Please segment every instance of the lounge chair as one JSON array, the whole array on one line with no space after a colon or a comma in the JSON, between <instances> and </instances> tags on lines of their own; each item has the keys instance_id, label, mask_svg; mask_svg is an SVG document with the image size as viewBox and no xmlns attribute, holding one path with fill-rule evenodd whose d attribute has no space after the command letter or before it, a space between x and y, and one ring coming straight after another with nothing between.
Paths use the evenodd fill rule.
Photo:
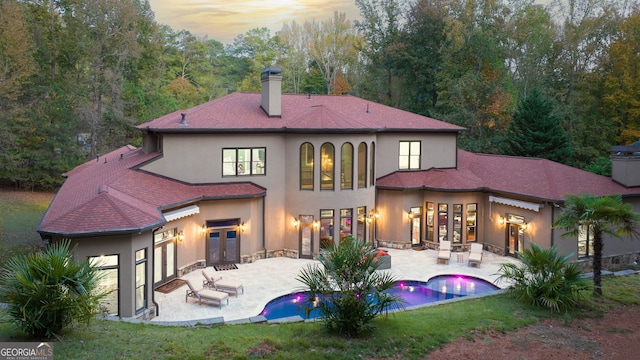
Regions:
<instances>
[{"instance_id":1,"label":"lounge chair","mask_svg":"<svg viewBox=\"0 0 640 360\"><path fill-rule=\"evenodd\" d=\"M229 298L227 293L209 289L204 288L200 290L196 290L190 282L189 280L186 280L189 289L186 290L185 302L188 302L188 298L191 297L197 299L201 304L203 300L210 302L215 305L222 307L222 302L226 300L226 304L229 305Z\"/></svg>"},{"instance_id":2,"label":"lounge chair","mask_svg":"<svg viewBox=\"0 0 640 360\"><path fill-rule=\"evenodd\" d=\"M468 262L469 266L475 265L480 266L480 264L482 260L483 249L483 245L478 243L472 243L471 246Z\"/></svg>"},{"instance_id":3,"label":"lounge chair","mask_svg":"<svg viewBox=\"0 0 640 360\"><path fill-rule=\"evenodd\" d=\"M437 261L439 264L441 260L446 262L448 265L451 255L451 241L444 241L444 240L440 242L439 252L438 253Z\"/></svg>"},{"instance_id":4,"label":"lounge chair","mask_svg":"<svg viewBox=\"0 0 640 360\"><path fill-rule=\"evenodd\" d=\"M214 277L209 277L203 269L202 273L205 278L203 282L203 287L213 289L227 293L234 294L236 298L240 291L244 294L244 288L241 283L227 280L222 280L222 276Z\"/></svg>"}]
</instances>

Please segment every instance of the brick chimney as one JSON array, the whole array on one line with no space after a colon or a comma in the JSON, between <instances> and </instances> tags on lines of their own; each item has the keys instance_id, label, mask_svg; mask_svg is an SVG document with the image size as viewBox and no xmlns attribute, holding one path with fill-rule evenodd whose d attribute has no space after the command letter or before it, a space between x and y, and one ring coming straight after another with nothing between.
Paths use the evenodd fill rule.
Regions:
<instances>
[{"instance_id":1,"label":"brick chimney","mask_svg":"<svg viewBox=\"0 0 640 360\"><path fill-rule=\"evenodd\" d=\"M278 66L268 66L261 73L262 90L261 93L261 108L267 113L269 117L281 117L281 92L282 72L282 68Z\"/></svg>"}]
</instances>

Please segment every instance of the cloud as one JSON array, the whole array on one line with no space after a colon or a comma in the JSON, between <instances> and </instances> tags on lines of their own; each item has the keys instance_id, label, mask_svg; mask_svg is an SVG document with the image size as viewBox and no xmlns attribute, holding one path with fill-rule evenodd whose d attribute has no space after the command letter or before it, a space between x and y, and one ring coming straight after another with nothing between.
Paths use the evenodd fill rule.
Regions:
<instances>
[{"instance_id":1,"label":"cloud","mask_svg":"<svg viewBox=\"0 0 640 360\"><path fill-rule=\"evenodd\" d=\"M330 19L335 11L346 13L349 20L355 20L360 16L354 0L268 0L263 1L253 0L150 0L151 7L155 14L157 22L168 25L175 30L187 30L194 34L204 36L226 43L231 43L235 37L253 28L266 27L270 29L273 34L281 29L283 24L295 21L301 23L312 20L323 21Z\"/></svg>"}]
</instances>

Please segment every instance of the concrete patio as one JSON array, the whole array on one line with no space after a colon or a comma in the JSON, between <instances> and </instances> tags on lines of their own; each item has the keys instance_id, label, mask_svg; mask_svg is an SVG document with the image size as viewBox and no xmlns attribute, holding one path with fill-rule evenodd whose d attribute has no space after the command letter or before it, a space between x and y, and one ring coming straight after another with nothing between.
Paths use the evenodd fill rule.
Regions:
<instances>
[{"instance_id":1,"label":"concrete patio","mask_svg":"<svg viewBox=\"0 0 640 360\"><path fill-rule=\"evenodd\" d=\"M319 263L315 260L286 258L282 257L259 260L253 263L238 264L238 270L215 271L211 266L205 269L209 275L221 276L226 280L241 282L244 286L245 293L229 297L229 306L225 305L220 308L205 303L200 304L192 298L185 302L186 284L166 295L155 291L155 300L159 305L159 315L150 322L180 322L213 319L222 320L226 322L242 322L259 314L267 303L277 297L301 290L303 285L295 279L303 267ZM388 249L392 259L391 270L378 270L391 272L398 280L428 281L433 276L444 274L457 274L474 276L492 282L498 278L497 271L504 262L518 263L517 259L498 255L484 251L482 263L479 267L468 267L468 252L452 253L449 264L436 264L437 250L408 250ZM196 289L202 288L203 275L199 269L190 273L183 277L191 282ZM460 254L462 262L457 262ZM506 286L498 283L500 287Z\"/></svg>"}]
</instances>

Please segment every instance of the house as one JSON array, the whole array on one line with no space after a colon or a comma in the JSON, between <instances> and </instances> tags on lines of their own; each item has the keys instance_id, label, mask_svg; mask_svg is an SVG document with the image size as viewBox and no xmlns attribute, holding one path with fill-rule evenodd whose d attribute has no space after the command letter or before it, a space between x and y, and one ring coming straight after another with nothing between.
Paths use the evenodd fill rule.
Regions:
<instances>
[{"instance_id":1,"label":"house","mask_svg":"<svg viewBox=\"0 0 640 360\"><path fill-rule=\"evenodd\" d=\"M65 174L66 179L37 228L46 241L72 240L77 259L91 259L105 274L102 286L113 291L106 304L110 313L126 317L151 317L158 311L153 289L195 269L214 265L251 262L270 257L312 258L321 249L351 234L376 246L396 248L436 248L441 240L451 240L456 251L466 250L474 242L481 242L486 250L513 257L531 241L545 247L553 245L578 260L588 258L592 250L588 230L575 239L563 239L551 225L560 212L564 195L587 192L597 195L620 194L638 210L640 206L639 170L625 171L640 164L639 158L631 153L618 154L620 182L543 159L476 154L458 149L458 137L465 128L350 96L298 95L281 94L281 68L269 67L262 72L262 93L234 93L184 111L171 113L138 126L143 135L142 147L125 146L90 161ZM607 257L630 261L638 257L640 241L607 241L604 252Z\"/></svg>"}]
</instances>

